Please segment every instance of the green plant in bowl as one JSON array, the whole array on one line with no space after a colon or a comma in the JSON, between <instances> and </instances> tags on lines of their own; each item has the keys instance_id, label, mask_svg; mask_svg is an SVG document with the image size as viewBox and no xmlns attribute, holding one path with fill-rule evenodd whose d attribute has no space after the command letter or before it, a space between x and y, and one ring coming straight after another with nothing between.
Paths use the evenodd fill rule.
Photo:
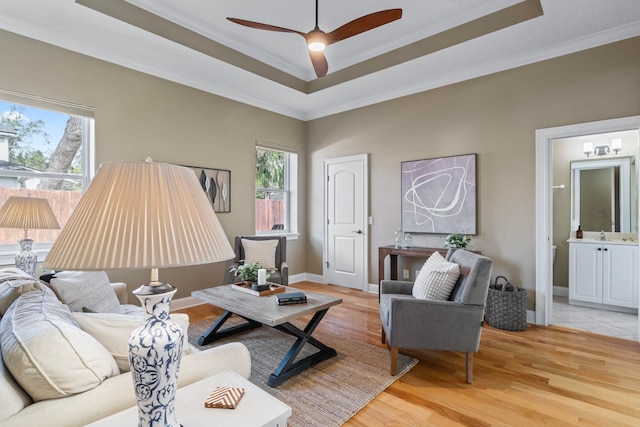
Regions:
<instances>
[{"instance_id":1,"label":"green plant in bowl","mask_svg":"<svg viewBox=\"0 0 640 427\"><path fill-rule=\"evenodd\" d=\"M258 278L258 270L262 268L259 263L255 262L243 264L231 270L234 271L234 274L241 277L243 281L250 282L257 282ZM268 271L267 270L266 279L270 279L270 275L274 270Z\"/></svg>"},{"instance_id":2,"label":"green plant in bowl","mask_svg":"<svg viewBox=\"0 0 640 427\"><path fill-rule=\"evenodd\" d=\"M447 247L458 248L465 249L471 241L471 237L469 235L460 233L452 233L446 237L444 246Z\"/></svg>"}]
</instances>

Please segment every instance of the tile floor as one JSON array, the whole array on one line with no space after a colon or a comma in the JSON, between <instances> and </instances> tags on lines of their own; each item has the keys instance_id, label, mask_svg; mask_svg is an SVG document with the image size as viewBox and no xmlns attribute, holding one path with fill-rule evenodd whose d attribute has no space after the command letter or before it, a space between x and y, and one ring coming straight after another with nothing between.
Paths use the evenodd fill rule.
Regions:
<instances>
[{"instance_id":1,"label":"tile floor","mask_svg":"<svg viewBox=\"0 0 640 427\"><path fill-rule=\"evenodd\" d=\"M554 296L551 324L620 338L638 341L638 316L634 314L623 313L573 305L569 305L567 297Z\"/></svg>"}]
</instances>

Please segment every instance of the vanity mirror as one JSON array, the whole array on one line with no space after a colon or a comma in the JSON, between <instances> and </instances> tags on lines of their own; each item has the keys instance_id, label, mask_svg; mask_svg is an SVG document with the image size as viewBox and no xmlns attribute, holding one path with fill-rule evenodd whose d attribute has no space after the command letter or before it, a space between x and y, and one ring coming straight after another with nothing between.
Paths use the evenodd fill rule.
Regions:
<instances>
[{"instance_id":1,"label":"vanity mirror","mask_svg":"<svg viewBox=\"0 0 640 427\"><path fill-rule=\"evenodd\" d=\"M634 164L631 157L622 157L593 160L577 161L571 161L571 213L572 229L576 229L579 224L586 231L629 232L637 231L635 225L632 230L632 224L637 224L637 209L632 209L631 199L636 200L636 186L632 181L632 177L635 177Z\"/></svg>"}]
</instances>

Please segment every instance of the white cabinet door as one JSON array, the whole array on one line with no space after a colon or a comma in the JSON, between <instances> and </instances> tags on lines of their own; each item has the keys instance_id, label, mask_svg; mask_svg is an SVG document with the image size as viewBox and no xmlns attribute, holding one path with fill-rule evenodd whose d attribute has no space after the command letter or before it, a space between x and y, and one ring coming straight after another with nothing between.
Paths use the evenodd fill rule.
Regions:
<instances>
[{"instance_id":1,"label":"white cabinet door","mask_svg":"<svg viewBox=\"0 0 640 427\"><path fill-rule=\"evenodd\" d=\"M606 304L626 307L637 308L638 294L638 246L616 245L603 245L603 288L602 303Z\"/></svg>"},{"instance_id":2,"label":"white cabinet door","mask_svg":"<svg viewBox=\"0 0 640 427\"><path fill-rule=\"evenodd\" d=\"M569 295L570 300L576 300L597 303L602 303L602 245L598 244L580 243L570 243L570 272Z\"/></svg>"}]
</instances>

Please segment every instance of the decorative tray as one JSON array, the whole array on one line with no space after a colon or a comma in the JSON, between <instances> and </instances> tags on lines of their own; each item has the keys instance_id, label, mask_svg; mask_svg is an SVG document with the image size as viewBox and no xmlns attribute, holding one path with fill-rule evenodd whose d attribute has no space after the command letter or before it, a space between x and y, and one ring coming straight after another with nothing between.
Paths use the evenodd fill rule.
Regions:
<instances>
[{"instance_id":1,"label":"decorative tray","mask_svg":"<svg viewBox=\"0 0 640 427\"><path fill-rule=\"evenodd\" d=\"M261 291L253 290L252 288L252 284L248 282L241 282L232 284L232 288L237 290L251 294L257 296L268 296L284 292L285 292L288 287L274 283L269 283L269 289Z\"/></svg>"}]
</instances>

